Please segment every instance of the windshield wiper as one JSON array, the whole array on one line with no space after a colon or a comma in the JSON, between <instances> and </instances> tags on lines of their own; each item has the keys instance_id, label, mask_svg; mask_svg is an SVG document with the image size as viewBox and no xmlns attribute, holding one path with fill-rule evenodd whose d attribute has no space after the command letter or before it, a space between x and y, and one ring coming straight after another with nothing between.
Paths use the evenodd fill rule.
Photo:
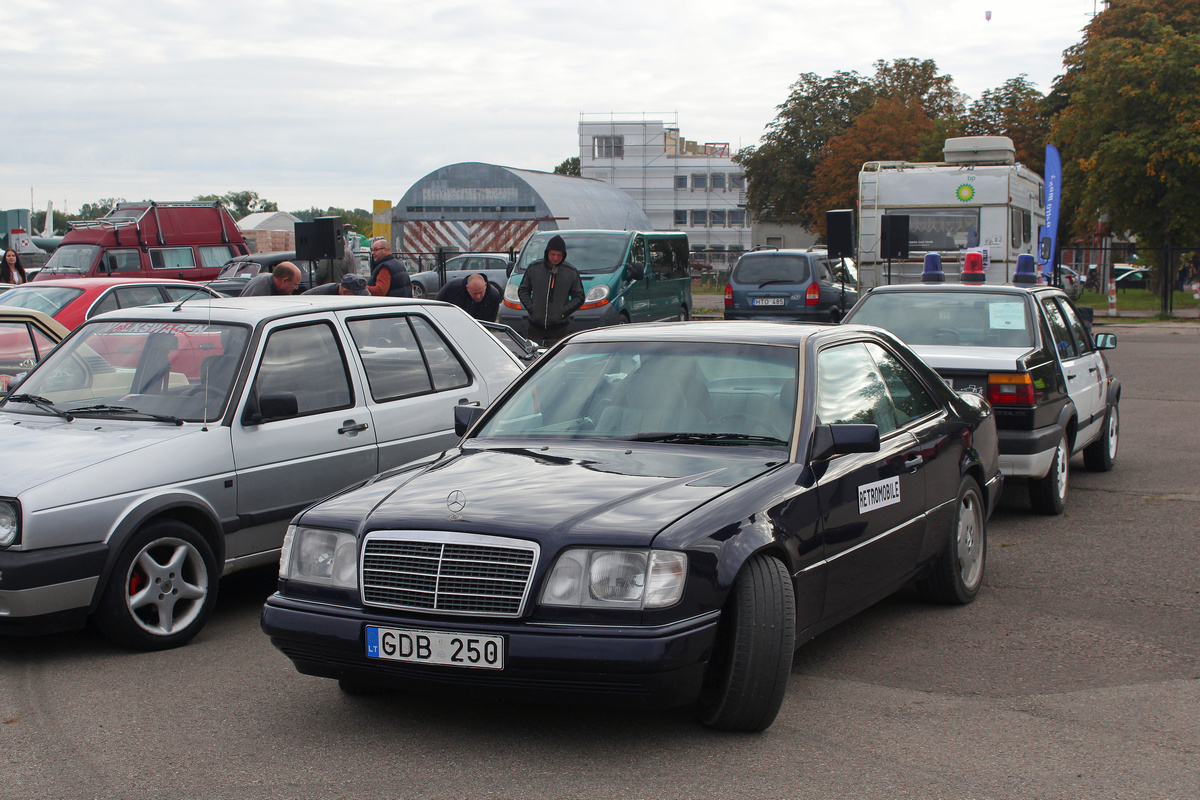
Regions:
<instances>
[{"instance_id":1,"label":"windshield wiper","mask_svg":"<svg viewBox=\"0 0 1200 800\"><path fill-rule=\"evenodd\" d=\"M51 401L41 396L24 393L8 396L7 401L12 402L20 402L32 404L38 408L56 415L69 422L73 421L74 417L68 412L55 406Z\"/></svg>"},{"instance_id":2,"label":"windshield wiper","mask_svg":"<svg viewBox=\"0 0 1200 800\"><path fill-rule=\"evenodd\" d=\"M800 282L793 279L770 279L762 282L758 284L758 288L762 288L769 285L776 284L789 284L798 283Z\"/></svg>"},{"instance_id":3,"label":"windshield wiper","mask_svg":"<svg viewBox=\"0 0 1200 800\"><path fill-rule=\"evenodd\" d=\"M175 416L158 414L142 411L136 408L101 404L75 408L71 410L79 415L104 414L133 414L159 421L172 423L179 426L184 425L184 420Z\"/></svg>"},{"instance_id":4,"label":"windshield wiper","mask_svg":"<svg viewBox=\"0 0 1200 800\"><path fill-rule=\"evenodd\" d=\"M627 438L632 441L681 443L694 442L710 444L728 442L747 442L759 444L786 445L786 441L774 437L725 432L721 433L693 432L655 432L635 435Z\"/></svg>"}]
</instances>

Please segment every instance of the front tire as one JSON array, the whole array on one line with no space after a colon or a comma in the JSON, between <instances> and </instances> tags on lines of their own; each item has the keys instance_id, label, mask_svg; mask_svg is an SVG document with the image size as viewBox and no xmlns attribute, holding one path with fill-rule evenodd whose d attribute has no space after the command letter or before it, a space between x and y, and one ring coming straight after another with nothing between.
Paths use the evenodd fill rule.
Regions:
<instances>
[{"instance_id":1,"label":"front tire","mask_svg":"<svg viewBox=\"0 0 1200 800\"><path fill-rule=\"evenodd\" d=\"M425 299L427 296L427 292L424 286L418 282L415 281L411 283L411 296L415 299Z\"/></svg>"},{"instance_id":2,"label":"front tire","mask_svg":"<svg viewBox=\"0 0 1200 800\"><path fill-rule=\"evenodd\" d=\"M1057 446L1049 471L1044 478L1029 480L1029 491L1031 506L1036 513L1047 515L1061 515L1064 509L1067 492L1070 450L1066 434L1064 431Z\"/></svg>"},{"instance_id":3,"label":"front tire","mask_svg":"<svg viewBox=\"0 0 1200 800\"><path fill-rule=\"evenodd\" d=\"M954 523L942 552L933 566L931 574L917 582L917 589L924 598L933 602L955 605L963 605L975 599L981 585L986 559L986 516L983 506L982 494L978 484L973 478L964 477L958 490Z\"/></svg>"},{"instance_id":4,"label":"front tire","mask_svg":"<svg viewBox=\"0 0 1200 800\"><path fill-rule=\"evenodd\" d=\"M1085 447L1083 452L1085 465L1090 471L1105 472L1110 471L1113 467L1119 444L1119 414L1118 405L1114 403L1108 410L1104 422L1101 436L1091 444Z\"/></svg>"},{"instance_id":5,"label":"front tire","mask_svg":"<svg viewBox=\"0 0 1200 800\"><path fill-rule=\"evenodd\" d=\"M776 558L759 555L751 558L740 571L722 615L718 638L698 704L701 721L713 728L732 731L759 732L769 727L777 715L785 693L794 650L796 615L794 589L787 568Z\"/></svg>"},{"instance_id":6,"label":"front tire","mask_svg":"<svg viewBox=\"0 0 1200 800\"><path fill-rule=\"evenodd\" d=\"M212 547L193 527L174 520L161 520L146 525L128 541L118 557L98 608L96 620L102 631L113 640L136 649L151 651L178 647L190 641L206 623L215 605L219 573Z\"/></svg>"}]
</instances>

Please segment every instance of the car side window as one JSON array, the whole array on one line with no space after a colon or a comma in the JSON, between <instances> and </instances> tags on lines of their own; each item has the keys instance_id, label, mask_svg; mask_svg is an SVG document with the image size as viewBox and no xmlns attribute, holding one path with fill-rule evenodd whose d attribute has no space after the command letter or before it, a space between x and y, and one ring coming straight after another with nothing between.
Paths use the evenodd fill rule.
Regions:
<instances>
[{"instance_id":1,"label":"car side window","mask_svg":"<svg viewBox=\"0 0 1200 800\"><path fill-rule=\"evenodd\" d=\"M348 326L366 373L372 397L377 403L432 392L433 384L416 336L411 328L406 315L350 320Z\"/></svg>"},{"instance_id":2,"label":"car side window","mask_svg":"<svg viewBox=\"0 0 1200 800\"><path fill-rule=\"evenodd\" d=\"M102 313L120 308L115 291L108 291L99 301L94 304L88 313L88 319Z\"/></svg>"},{"instance_id":3,"label":"car side window","mask_svg":"<svg viewBox=\"0 0 1200 800\"><path fill-rule=\"evenodd\" d=\"M152 269L172 269L195 268L195 255L191 247L177 247L175 248L150 248L150 255Z\"/></svg>"},{"instance_id":4,"label":"car side window","mask_svg":"<svg viewBox=\"0 0 1200 800\"><path fill-rule=\"evenodd\" d=\"M416 333L433 379L434 390L441 391L463 387L470 384L470 378L467 369L441 336L426 319L414 315L410 320Z\"/></svg>"},{"instance_id":5,"label":"car side window","mask_svg":"<svg viewBox=\"0 0 1200 800\"><path fill-rule=\"evenodd\" d=\"M232 247L228 245L213 245L211 246L201 246L198 248L200 253L201 265L206 268L219 268L231 259L235 254Z\"/></svg>"},{"instance_id":6,"label":"car side window","mask_svg":"<svg viewBox=\"0 0 1200 800\"><path fill-rule=\"evenodd\" d=\"M186 299L209 299L213 297L209 292L200 286L167 285L161 287L171 301L175 302Z\"/></svg>"},{"instance_id":7,"label":"car side window","mask_svg":"<svg viewBox=\"0 0 1200 800\"><path fill-rule=\"evenodd\" d=\"M634 237L630 250L629 257L629 263L641 262L648 271L652 267L647 263L646 252L646 242L643 236L639 235Z\"/></svg>"},{"instance_id":8,"label":"car side window","mask_svg":"<svg viewBox=\"0 0 1200 800\"><path fill-rule=\"evenodd\" d=\"M1074 338L1077 347L1080 353L1090 352L1093 348L1092 340L1081 320L1073 307L1063 299L1059 297L1058 306Z\"/></svg>"},{"instance_id":9,"label":"car side window","mask_svg":"<svg viewBox=\"0 0 1200 800\"><path fill-rule=\"evenodd\" d=\"M883 347L869 343L867 347L879 368L893 404L897 424L903 426L915 419L919 419L937 411L939 406L917 375L899 359Z\"/></svg>"},{"instance_id":10,"label":"car side window","mask_svg":"<svg viewBox=\"0 0 1200 800\"><path fill-rule=\"evenodd\" d=\"M142 267L139 250L133 249L111 249L105 251L103 258L106 267L109 272L121 272L140 271Z\"/></svg>"},{"instance_id":11,"label":"car side window","mask_svg":"<svg viewBox=\"0 0 1200 800\"><path fill-rule=\"evenodd\" d=\"M277 329L269 334L259 365L253 393L256 398L268 393L284 392L295 394L298 410L299 415L312 414L353 406L353 398L348 371L336 333L325 321L287 328Z\"/></svg>"},{"instance_id":12,"label":"car side window","mask_svg":"<svg viewBox=\"0 0 1200 800\"><path fill-rule=\"evenodd\" d=\"M1079 355L1077 348L1058 306L1052 297L1044 296L1040 301L1055 344L1057 352L1060 358L1073 358Z\"/></svg>"},{"instance_id":13,"label":"car side window","mask_svg":"<svg viewBox=\"0 0 1200 800\"><path fill-rule=\"evenodd\" d=\"M877 424L881 437L896 428L896 414L881 373L864 344L860 342L827 348L819 353L817 359L817 392L816 413L821 424Z\"/></svg>"},{"instance_id":14,"label":"car side window","mask_svg":"<svg viewBox=\"0 0 1200 800\"><path fill-rule=\"evenodd\" d=\"M673 276L673 254L665 241L655 241L650 244L650 268L659 279L667 279Z\"/></svg>"}]
</instances>

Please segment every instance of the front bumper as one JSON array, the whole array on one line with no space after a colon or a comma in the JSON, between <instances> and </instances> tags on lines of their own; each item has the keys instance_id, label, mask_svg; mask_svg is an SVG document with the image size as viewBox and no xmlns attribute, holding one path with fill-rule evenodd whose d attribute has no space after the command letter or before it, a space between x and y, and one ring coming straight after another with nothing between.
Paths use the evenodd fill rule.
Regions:
<instances>
[{"instance_id":1,"label":"front bumper","mask_svg":"<svg viewBox=\"0 0 1200 800\"><path fill-rule=\"evenodd\" d=\"M0 633L46 632L78 626L86 616L108 555L108 546L103 543L31 551L0 550Z\"/></svg>"},{"instance_id":2,"label":"front bumper","mask_svg":"<svg viewBox=\"0 0 1200 800\"><path fill-rule=\"evenodd\" d=\"M621 626L578 626L490 620L415 620L302 601L275 595L269 598L262 612L261 625L275 646L291 659L300 673L394 688L411 688L421 684L492 689L541 696L564 694L657 709L687 704L697 699L717 632L718 612L656 628ZM366 657L365 629L367 625L500 635L505 639L505 669L497 670L434 666Z\"/></svg>"}]
</instances>

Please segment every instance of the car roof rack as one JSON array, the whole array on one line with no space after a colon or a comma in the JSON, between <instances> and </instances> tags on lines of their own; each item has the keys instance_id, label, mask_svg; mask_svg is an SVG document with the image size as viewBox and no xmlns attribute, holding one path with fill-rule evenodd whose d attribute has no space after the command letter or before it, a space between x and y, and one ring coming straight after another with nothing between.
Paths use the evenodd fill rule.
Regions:
<instances>
[{"instance_id":1,"label":"car roof rack","mask_svg":"<svg viewBox=\"0 0 1200 800\"><path fill-rule=\"evenodd\" d=\"M169 202L144 201L142 202L119 202L101 219L69 221L71 229L91 229L98 228L115 231L120 245L120 230L126 227L133 226L137 232L139 246L146 246L141 223L148 213L152 213L155 221L157 244L161 246L166 244L158 214L159 209L194 208L212 208L216 210L221 223L222 242L228 244L230 239L225 220L228 215L220 201L191 201ZM127 212L119 216L113 216L120 211ZM140 214L128 214L139 210Z\"/></svg>"}]
</instances>

